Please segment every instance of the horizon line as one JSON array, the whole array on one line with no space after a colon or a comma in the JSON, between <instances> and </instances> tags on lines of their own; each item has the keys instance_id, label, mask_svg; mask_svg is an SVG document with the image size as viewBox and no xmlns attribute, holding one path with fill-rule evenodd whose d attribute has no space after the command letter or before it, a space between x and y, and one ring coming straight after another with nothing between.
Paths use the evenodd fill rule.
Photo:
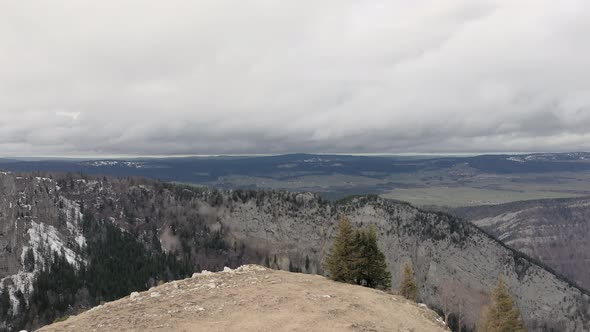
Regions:
<instances>
[{"instance_id":1,"label":"horizon line","mask_svg":"<svg viewBox=\"0 0 590 332\"><path fill-rule=\"evenodd\" d=\"M517 155L540 154L556 154L579 153L589 153L585 151L577 151L555 152L550 151L538 152L527 151L516 152L504 151L484 152L397 152L351 153L297 152L275 153L247 153L241 154L237 153L219 154L185 154L151 155L115 154L93 155L44 155L0 156L0 158L5 159L19 160L26 159L71 159L94 160L129 159L155 159L178 158L204 158L227 157L259 157L280 156L300 154L313 155L360 156L374 157L403 156L409 157L416 156L437 156L441 157L448 156L458 156L463 157L487 155Z\"/></svg>"}]
</instances>

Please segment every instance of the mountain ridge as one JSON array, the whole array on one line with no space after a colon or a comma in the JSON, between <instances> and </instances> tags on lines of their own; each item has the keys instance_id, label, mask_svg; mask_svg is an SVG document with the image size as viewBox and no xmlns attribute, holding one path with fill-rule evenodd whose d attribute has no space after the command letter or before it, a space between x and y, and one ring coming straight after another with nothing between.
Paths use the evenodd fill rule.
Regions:
<instances>
[{"instance_id":1,"label":"mountain ridge","mask_svg":"<svg viewBox=\"0 0 590 332\"><path fill-rule=\"evenodd\" d=\"M323 273L322 261L330 245L336 222L344 214L354 227L375 226L379 239L379 245L386 256L394 287L399 284L401 266L406 263L413 264L421 300L433 308L442 308L441 289L454 289L470 310L465 313L465 323L471 328L477 322L480 310L487 302L487 295L499 275L503 276L523 314L527 326L533 331L567 330L584 331L590 324L590 298L586 293L497 241L474 226L447 214L424 211L405 203L398 203L373 196L353 197L333 203L324 200L314 194L270 191L238 190L223 191L135 178L90 177L71 174L2 174L0 178L0 186L5 198L0 204L0 224L3 230L0 241L6 249L0 261L7 268L0 277L12 279L11 300L17 304L15 276L25 271L26 246L37 248L57 246L58 252L70 250L89 268L97 264L112 264L90 254L76 243L76 235L82 233L87 245L99 248L110 247L101 241L104 236L137 241L155 260L152 264L166 264L167 274L152 275L147 270L145 283L130 285L128 289L147 289L158 281L181 277L185 268L218 270L225 266L235 267L247 263L257 263L287 270L296 270L308 273ZM28 231L36 224L44 224L47 229L55 229L57 239L51 243L40 237L36 246ZM71 306L77 307L79 291L95 292L93 275L87 276L80 289L73 289ZM47 255L39 250L33 250L35 272L48 263ZM128 236L113 237L119 230ZM85 298L91 303L98 298L90 296ZM124 245L134 250L141 250L136 246ZM131 291L121 290L122 297Z\"/></svg>"},{"instance_id":2,"label":"mountain ridge","mask_svg":"<svg viewBox=\"0 0 590 332\"><path fill-rule=\"evenodd\" d=\"M544 263L587 289L590 287L590 270L585 262L590 262L590 256L584 254L590 250L587 239L590 234L590 197L575 198L525 201L489 206L479 206L451 209L450 212L468 220L508 245Z\"/></svg>"}]
</instances>

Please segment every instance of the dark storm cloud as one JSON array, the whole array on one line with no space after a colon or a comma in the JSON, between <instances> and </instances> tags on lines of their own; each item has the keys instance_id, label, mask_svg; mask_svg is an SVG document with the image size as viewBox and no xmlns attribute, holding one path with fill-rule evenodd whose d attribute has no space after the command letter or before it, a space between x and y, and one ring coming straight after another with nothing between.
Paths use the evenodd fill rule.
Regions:
<instances>
[{"instance_id":1,"label":"dark storm cloud","mask_svg":"<svg viewBox=\"0 0 590 332\"><path fill-rule=\"evenodd\" d=\"M436 152L590 150L590 44L586 40L590 32L590 5L586 0L548 1L474 0L390 1L137 1L0 1L0 155L132 155L315 152Z\"/></svg>"}]
</instances>

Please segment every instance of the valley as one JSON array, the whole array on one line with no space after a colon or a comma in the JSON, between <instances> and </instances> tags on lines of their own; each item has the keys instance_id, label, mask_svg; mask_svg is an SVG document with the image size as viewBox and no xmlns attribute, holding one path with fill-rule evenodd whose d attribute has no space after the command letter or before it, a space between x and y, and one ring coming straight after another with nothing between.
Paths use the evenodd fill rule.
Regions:
<instances>
[{"instance_id":1,"label":"valley","mask_svg":"<svg viewBox=\"0 0 590 332\"><path fill-rule=\"evenodd\" d=\"M267 189L317 193L330 200L361 194L376 194L386 198L409 202L418 206L444 206L453 207L495 204L534 199L580 197L590 195L590 153L558 153L554 154L456 156L369 156L295 154L271 156L197 157L171 158L143 158L103 160L0 160L0 169L12 171L34 171L73 172L91 175L138 176L167 181L224 189Z\"/></svg>"}]
</instances>

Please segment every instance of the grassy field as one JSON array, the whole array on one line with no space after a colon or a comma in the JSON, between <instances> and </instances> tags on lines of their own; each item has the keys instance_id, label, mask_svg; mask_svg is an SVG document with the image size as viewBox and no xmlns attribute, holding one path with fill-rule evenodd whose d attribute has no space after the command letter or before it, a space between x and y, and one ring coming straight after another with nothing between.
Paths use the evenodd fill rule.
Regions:
<instances>
[{"instance_id":1,"label":"grassy field","mask_svg":"<svg viewBox=\"0 0 590 332\"><path fill-rule=\"evenodd\" d=\"M494 175L486 174L479 174L464 176L451 175L442 173L431 173L415 174L398 179L398 182L412 183L416 187L402 188L393 188L382 196L388 198L410 202L415 205L422 206L436 205L453 207L503 203L526 200L573 197L590 195L590 172L560 172L558 173Z\"/></svg>"},{"instance_id":2,"label":"grassy field","mask_svg":"<svg viewBox=\"0 0 590 332\"><path fill-rule=\"evenodd\" d=\"M466 187L428 187L426 188L414 188L406 189L404 188L394 189L389 193L380 195L383 197L409 202L417 206L429 206L433 205L453 207L495 204L526 200L553 198L563 198L579 196L578 194L558 192L529 190L525 191L516 191L485 189Z\"/></svg>"}]
</instances>

